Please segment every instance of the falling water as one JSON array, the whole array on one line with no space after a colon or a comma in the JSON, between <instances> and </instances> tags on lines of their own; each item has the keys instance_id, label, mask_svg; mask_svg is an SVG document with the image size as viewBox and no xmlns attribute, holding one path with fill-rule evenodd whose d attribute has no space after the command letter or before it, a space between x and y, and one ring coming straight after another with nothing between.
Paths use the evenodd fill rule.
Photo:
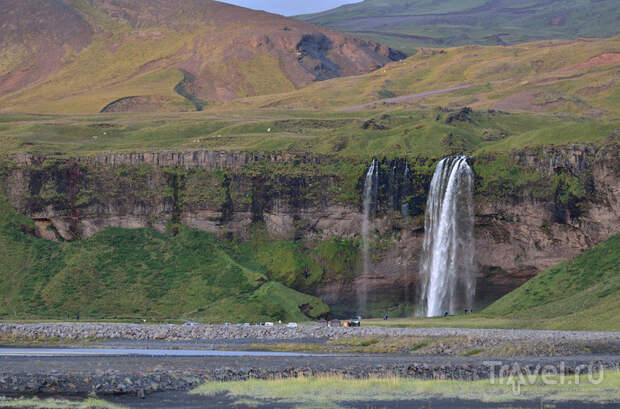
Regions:
<instances>
[{"instance_id":1,"label":"falling water","mask_svg":"<svg viewBox=\"0 0 620 409\"><path fill-rule=\"evenodd\" d=\"M396 176L397 168L396 164L394 163L391 168L388 187L389 189L389 210L396 210L397 195L398 193L397 184L397 180Z\"/></svg>"},{"instance_id":2,"label":"falling water","mask_svg":"<svg viewBox=\"0 0 620 409\"><path fill-rule=\"evenodd\" d=\"M401 215L405 218L409 216L409 204L408 200L411 193L410 190L409 175L410 171L407 164L406 164L404 173L403 178L402 199L403 201L401 205Z\"/></svg>"},{"instance_id":3,"label":"falling water","mask_svg":"<svg viewBox=\"0 0 620 409\"><path fill-rule=\"evenodd\" d=\"M455 313L463 309L471 309L475 292L474 242L473 233L474 218L473 201L473 173L464 156L446 158L440 161L432 179L427 205L425 224L425 233L421 266L421 282L420 315L439 316L444 312Z\"/></svg>"},{"instance_id":4,"label":"falling water","mask_svg":"<svg viewBox=\"0 0 620 409\"><path fill-rule=\"evenodd\" d=\"M370 226L374 213L376 200L378 193L378 163L373 159L372 163L367 173L364 186L363 209L363 216L361 229L362 237L362 252L363 274L368 274L370 270L369 241L369 234ZM363 279L362 284L357 287L358 302L360 315L366 313L367 295L367 287Z\"/></svg>"}]
</instances>

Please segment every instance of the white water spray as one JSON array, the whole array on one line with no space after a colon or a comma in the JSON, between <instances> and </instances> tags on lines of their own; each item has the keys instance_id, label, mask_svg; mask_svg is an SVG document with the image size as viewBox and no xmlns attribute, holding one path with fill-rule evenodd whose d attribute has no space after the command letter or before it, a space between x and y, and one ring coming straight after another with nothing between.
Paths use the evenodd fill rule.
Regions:
<instances>
[{"instance_id":1,"label":"white water spray","mask_svg":"<svg viewBox=\"0 0 620 409\"><path fill-rule=\"evenodd\" d=\"M362 239L362 265L363 269L362 274L368 274L370 270L369 241L369 235L370 227L374 214L376 202L378 194L378 166L377 161L373 159L372 163L367 173L364 186L363 209L363 216L361 229ZM365 314L367 306L367 287L363 279L362 284L358 285L357 291L358 305L358 310L360 314Z\"/></svg>"},{"instance_id":2,"label":"white water spray","mask_svg":"<svg viewBox=\"0 0 620 409\"><path fill-rule=\"evenodd\" d=\"M464 156L446 158L440 161L432 179L425 217L425 233L421 266L420 309L417 314L430 317L439 316L446 312L453 314L462 309L471 310L475 293L474 238L473 234L474 218L473 193L473 173Z\"/></svg>"}]
</instances>

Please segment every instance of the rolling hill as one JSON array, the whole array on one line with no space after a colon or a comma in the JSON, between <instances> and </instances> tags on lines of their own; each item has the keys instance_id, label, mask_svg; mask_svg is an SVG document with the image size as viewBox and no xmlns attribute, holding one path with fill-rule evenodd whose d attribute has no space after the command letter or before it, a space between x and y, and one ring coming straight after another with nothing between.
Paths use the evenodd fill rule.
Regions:
<instances>
[{"instance_id":1,"label":"rolling hill","mask_svg":"<svg viewBox=\"0 0 620 409\"><path fill-rule=\"evenodd\" d=\"M235 98L295 90L316 81L369 72L404 56L400 53L367 40L360 40L296 20L208 0L157 1L137 0L27 0L16 2L1 0L0 5L0 111L43 113L84 113L130 111L192 111Z\"/></svg>"},{"instance_id":2,"label":"rolling hill","mask_svg":"<svg viewBox=\"0 0 620 409\"><path fill-rule=\"evenodd\" d=\"M620 322L618 318L618 312L620 308L620 235L616 235L607 241L571 260L548 269L488 307L482 314L489 316L506 316L525 320L532 319L538 320L540 325L546 328L579 330L602 329L613 331L620 331Z\"/></svg>"},{"instance_id":3,"label":"rolling hill","mask_svg":"<svg viewBox=\"0 0 620 409\"><path fill-rule=\"evenodd\" d=\"M300 16L299 19L354 34L360 37L379 41L412 54L419 47L447 47L470 44L489 45L502 45L546 39L589 37L607 37L620 34L617 20L620 14L620 3L614 0L540 0L524 1L502 0L367 0L320 13Z\"/></svg>"},{"instance_id":4,"label":"rolling hill","mask_svg":"<svg viewBox=\"0 0 620 409\"><path fill-rule=\"evenodd\" d=\"M233 104L240 107L360 110L381 109L391 106L422 110L440 106L454 109L467 106L513 112L554 113L593 117L616 117L619 113L620 91L617 78L620 71L620 36L607 39L589 39L542 41L505 47L481 46L468 46L445 49L427 49L407 59L387 66L372 73L317 83L290 93L238 100Z\"/></svg>"}]
</instances>

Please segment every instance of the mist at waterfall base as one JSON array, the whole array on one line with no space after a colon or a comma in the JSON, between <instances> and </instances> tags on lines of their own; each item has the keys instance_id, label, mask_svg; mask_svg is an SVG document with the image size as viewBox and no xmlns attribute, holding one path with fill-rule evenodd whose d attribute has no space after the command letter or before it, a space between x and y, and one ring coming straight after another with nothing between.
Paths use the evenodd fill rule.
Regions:
<instances>
[{"instance_id":1,"label":"mist at waterfall base","mask_svg":"<svg viewBox=\"0 0 620 409\"><path fill-rule=\"evenodd\" d=\"M466 310L471 310L475 293L475 251L473 231L474 223L473 184L473 173L464 156L445 158L439 162L432 178L425 215L425 232L420 272L419 305L415 315L431 317L439 316L446 312L453 314Z\"/></svg>"}]
</instances>

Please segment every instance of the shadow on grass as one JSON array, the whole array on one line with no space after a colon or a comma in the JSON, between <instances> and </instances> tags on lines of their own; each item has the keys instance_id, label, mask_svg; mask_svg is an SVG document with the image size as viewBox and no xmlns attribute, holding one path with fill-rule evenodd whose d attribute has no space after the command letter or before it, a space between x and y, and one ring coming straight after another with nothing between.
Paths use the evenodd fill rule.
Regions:
<instances>
[{"instance_id":1,"label":"shadow on grass","mask_svg":"<svg viewBox=\"0 0 620 409\"><path fill-rule=\"evenodd\" d=\"M203 396L181 392L164 392L150 395L143 399L132 396L120 396L107 399L111 403L133 409L143 409L155 407L185 409L201 409L205 408L216 409L285 409L302 408L306 409L319 408L316 404L301 402L279 402L275 400L258 400L250 398L246 400L242 397L234 397L227 394L219 394L211 396ZM413 409L431 409L435 408L446 409L552 409L617 409L617 404L606 404L588 403L576 401L546 403L539 400L513 402L491 403L473 400L445 399L427 399L423 400L401 400L387 401L383 400L359 402L334 402L326 406L323 402L319 405L321 409Z\"/></svg>"}]
</instances>

